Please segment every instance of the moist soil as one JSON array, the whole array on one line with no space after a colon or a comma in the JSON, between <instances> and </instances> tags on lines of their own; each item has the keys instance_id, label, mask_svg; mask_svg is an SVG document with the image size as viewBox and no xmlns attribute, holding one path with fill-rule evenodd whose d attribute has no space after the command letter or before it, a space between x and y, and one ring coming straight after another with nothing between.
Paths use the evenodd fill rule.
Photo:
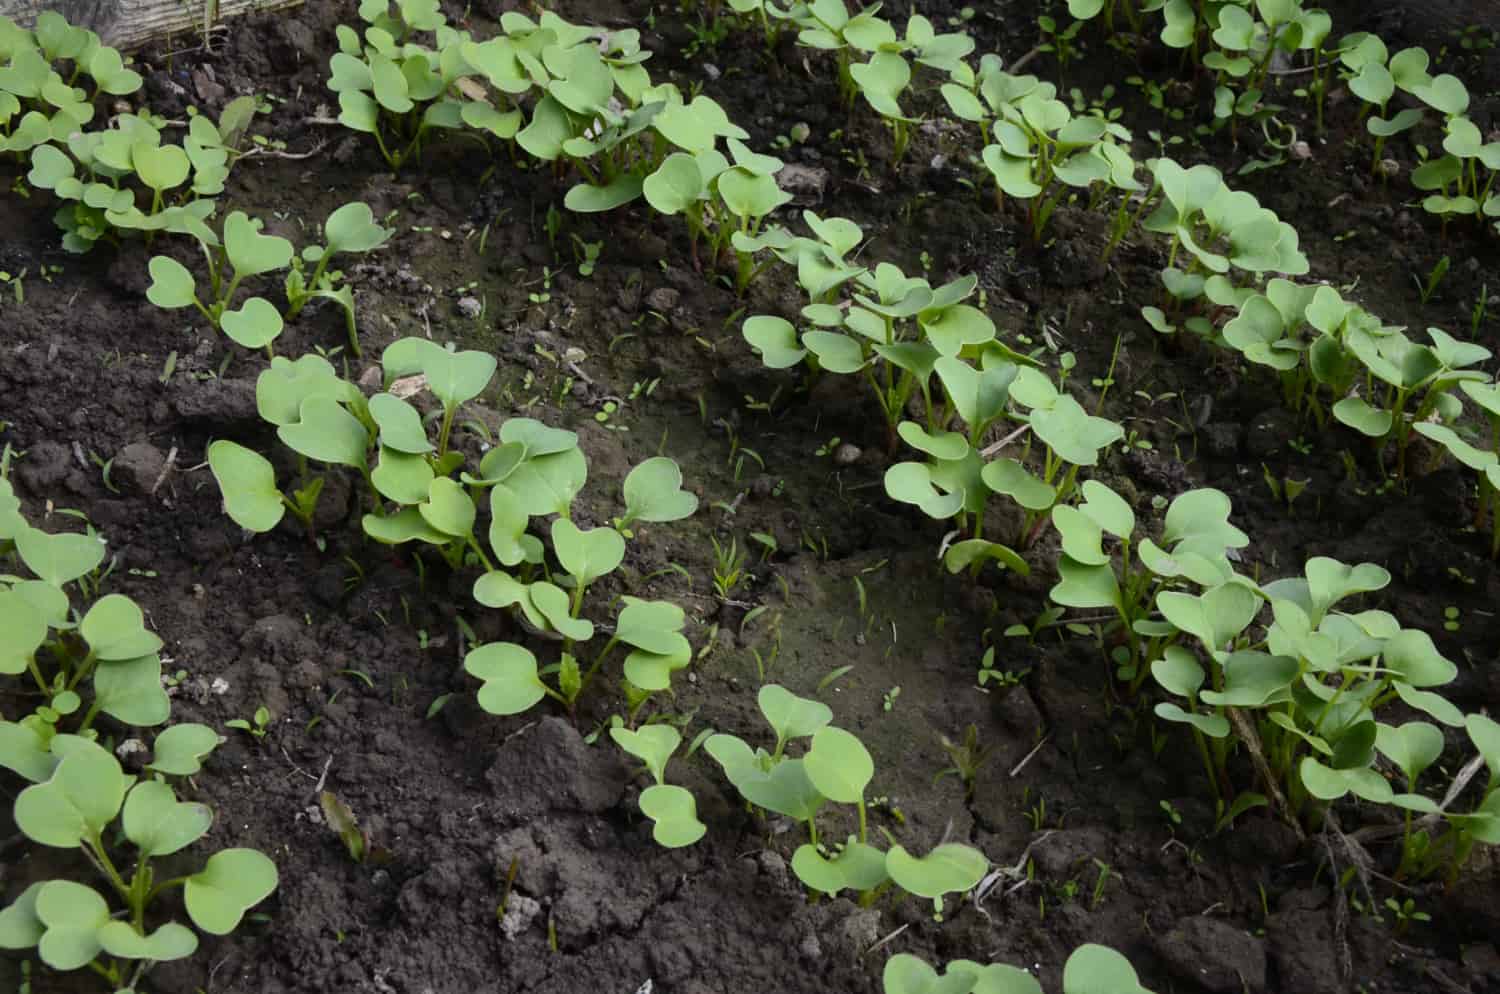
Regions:
<instances>
[{"instance_id":1,"label":"moist soil","mask_svg":"<svg viewBox=\"0 0 1500 994\"><path fill-rule=\"evenodd\" d=\"M634 802L645 782L599 731L624 704L614 689L587 694L578 713L497 718L480 711L460 663L469 639L527 638L470 599L473 576L362 541L347 482L324 494L319 547L291 527L248 537L224 515L203 451L217 437L275 450L253 404L262 359L145 300L147 248L135 242L80 258L61 253L46 194L0 198L0 270L27 272L24 303L0 303L0 441L18 449L11 476L34 524L76 531L79 511L108 538L115 565L105 587L135 597L166 644L176 720L223 724L269 710L264 737L233 731L184 791L218 811L209 846L256 846L277 860L282 884L244 929L148 976L152 993L873 991L892 952L1022 964L1056 990L1067 953L1087 940L1116 946L1158 992L1500 991L1500 870L1482 850L1453 886L1395 884L1391 851L1377 847L1368 886L1338 890L1347 852L1258 811L1216 836L1209 790L1185 737L1151 724L1149 702L1120 699L1098 641L1054 627L1033 642L998 634L1041 613L1057 545L1046 535L1028 552L1032 576L949 577L934 559L944 528L883 496L886 437L865 395L832 377L806 389L761 365L738 335L743 314L795 312L797 287L772 269L742 300L696 268L681 226L639 208L546 223L569 183L458 141L432 144L420 166L393 178L364 137L327 125L326 61L353 3L321 3L232 25L212 55L181 38L141 55L150 106L170 118L253 91L274 99L255 127L286 149L239 163L221 212L242 207L300 245L334 206L361 198L400 229L390 247L350 266L365 357L408 334L490 350L501 360L494 386L465 415L489 431L520 414L578 431L591 469L576 519L601 525L620 510L619 483L630 466L659 451L678 459L702 509L685 523L643 526L595 604L628 592L684 604L697 660L657 712L684 728L762 736L754 692L765 681L824 699L876 758L874 824L916 852L948 839L973 843L1006 873L981 903L952 904L941 923L923 901L809 901L787 866L801 830L748 813L702 751L673 762L672 779L692 789L709 835L688 850L659 849ZM804 122L811 137L777 154L821 173L802 205L859 221L871 241L861 255L941 280L974 271L1005 341L1077 356L1069 387L1131 432L1096 471L1150 521L1163 501L1197 485L1222 488L1251 540L1240 568L1263 579L1291 573L1313 554L1385 564L1395 580L1367 602L1429 632L1460 669L1451 696L1466 711L1500 705L1500 580L1471 521L1473 489L1449 466L1387 489L1369 447L1338 427L1315 428L1282 409L1276 381L1225 356L1159 337L1137 315L1158 297L1164 246L1138 234L1100 266L1106 217L1064 205L1037 247L1023 217L966 188L971 135L925 125L899 169L888 163L889 139L865 110L843 111L825 61L788 44L766 53L755 33L712 38L693 14L613 1L560 5L573 21L642 27L654 74L713 95L763 150ZM1500 295L1496 240L1425 217L1405 180L1374 181L1350 101L1330 100L1328 133L1316 136L1306 101L1280 93L1311 157L1233 176L1275 152L1252 128L1173 145L1178 160L1211 162L1298 228L1314 271L1395 325L1442 327L1496 349L1500 320L1473 310L1487 280ZM1148 132L1191 137L1212 89L1151 44L1122 54L1085 29L1077 59L1032 54L1027 69L1093 99L1111 82L1141 159L1155 152ZM1459 50L1442 22L1352 2L1331 5L1336 31L1378 30L1392 49L1423 43L1469 84L1482 131L1497 126L1500 58ZM1035 47L1035 3L979 4L968 30L1011 65ZM78 858L7 841L0 893L8 902L32 880L88 871ZM354 864L318 809L319 789L333 791L365 827L381 858ZM340 315L311 306L277 344L289 356L345 344ZM726 599L714 596L712 539L749 548L748 576ZM968 795L943 746L973 727L987 756ZM1388 897L1412 898L1431 919L1404 927L1370 913ZM1014 688L976 687L979 658L991 643ZM34 994L93 989L90 979L32 972ZM1425 305L1415 284L1445 255L1452 267ZM604 244L596 271L579 276L574 239ZM1165 85L1164 109L1122 81L1131 72ZM1290 508L1271 494L1266 477L1308 481ZM20 960L0 958L0 990L20 987ZM486 35L501 9L478 4L469 28ZM1344 826L1372 825L1378 813L1340 807ZM0 840L20 781L4 778ZM961 6L937 0L922 10L942 24ZM1389 153L1410 169L1412 143L1395 139ZM10 717L32 705L11 694L0 705ZM1473 10L1455 23L1500 27ZM338 352L353 378L370 365Z\"/></svg>"}]
</instances>

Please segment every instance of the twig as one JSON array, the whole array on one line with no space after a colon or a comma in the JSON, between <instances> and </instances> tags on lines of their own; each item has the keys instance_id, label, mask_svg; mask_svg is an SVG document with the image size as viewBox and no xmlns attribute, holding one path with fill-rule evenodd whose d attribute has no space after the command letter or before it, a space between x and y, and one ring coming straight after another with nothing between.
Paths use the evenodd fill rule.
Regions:
<instances>
[{"instance_id":1,"label":"twig","mask_svg":"<svg viewBox=\"0 0 1500 994\"><path fill-rule=\"evenodd\" d=\"M1246 746L1257 772L1271 794L1275 806L1281 813L1284 819L1293 829L1299 841L1305 841L1306 835L1294 814L1290 809L1282 792L1266 761L1258 734L1239 709L1229 707L1228 712L1231 723L1237 735Z\"/></svg>"},{"instance_id":2,"label":"twig","mask_svg":"<svg viewBox=\"0 0 1500 994\"><path fill-rule=\"evenodd\" d=\"M174 468L179 449L175 445L170 448L163 466L150 489L149 494L154 496L168 475Z\"/></svg>"},{"instance_id":3,"label":"twig","mask_svg":"<svg viewBox=\"0 0 1500 994\"><path fill-rule=\"evenodd\" d=\"M312 157L322 152L328 145L328 141L322 141L310 150L302 153L294 153L257 146L241 154L236 161L242 161L254 158L272 158L290 160L304 160Z\"/></svg>"},{"instance_id":4,"label":"twig","mask_svg":"<svg viewBox=\"0 0 1500 994\"><path fill-rule=\"evenodd\" d=\"M1039 45L1024 54L1005 71L1012 75L1018 75L1024 66L1034 59L1043 52L1043 46Z\"/></svg>"},{"instance_id":5,"label":"twig","mask_svg":"<svg viewBox=\"0 0 1500 994\"><path fill-rule=\"evenodd\" d=\"M1029 752L1021 760L1009 773L1009 777L1013 778L1019 773L1050 739L1050 732Z\"/></svg>"},{"instance_id":6,"label":"twig","mask_svg":"<svg viewBox=\"0 0 1500 994\"><path fill-rule=\"evenodd\" d=\"M866 949L862 955L868 955L876 951L891 942L910 927L910 922L900 926L890 933L876 942Z\"/></svg>"},{"instance_id":7,"label":"twig","mask_svg":"<svg viewBox=\"0 0 1500 994\"><path fill-rule=\"evenodd\" d=\"M986 459L1001 451L1013 441L1031 429L1031 425L1027 422L998 441L980 451L981 458Z\"/></svg>"},{"instance_id":8,"label":"twig","mask_svg":"<svg viewBox=\"0 0 1500 994\"><path fill-rule=\"evenodd\" d=\"M324 789L333 758L331 754L326 758L325 763L314 789L314 793L319 793Z\"/></svg>"}]
</instances>

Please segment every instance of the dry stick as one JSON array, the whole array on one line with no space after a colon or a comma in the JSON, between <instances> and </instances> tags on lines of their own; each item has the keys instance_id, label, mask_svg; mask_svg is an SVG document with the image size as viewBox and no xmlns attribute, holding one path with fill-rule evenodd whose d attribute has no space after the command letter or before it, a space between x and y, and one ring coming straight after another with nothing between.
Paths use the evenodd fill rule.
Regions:
<instances>
[{"instance_id":1,"label":"dry stick","mask_svg":"<svg viewBox=\"0 0 1500 994\"><path fill-rule=\"evenodd\" d=\"M1485 765L1483 755L1475 755L1460 770L1448 787L1437 811L1424 815L1413 822L1412 828L1424 830L1433 827L1443 819L1444 814L1478 772ZM1351 834L1351 838L1359 842L1374 841L1404 834L1406 830L1401 824L1391 826L1370 826L1362 828Z\"/></svg>"},{"instance_id":2,"label":"dry stick","mask_svg":"<svg viewBox=\"0 0 1500 994\"><path fill-rule=\"evenodd\" d=\"M980 457L986 459L1001 451L1012 442L1031 429L1031 425L1028 423L1021 426L991 445L980 451Z\"/></svg>"},{"instance_id":3,"label":"dry stick","mask_svg":"<svg viewBox=\"0 0 1500 994\"><path fill-rule=\"evenodd\" d=\"M1038 45L1024 54L1014 63L1010 67L1007 72L1012 75L1017 75L1024 66L1043 52L1043 45Z\"/></svg>"},{"instance_id":4,"label":"dry stick","mask_svg":"<svg viewBox=\"0 0 1500 994\"><path fill-rule=\"evenodd\" d=\"M1281 813L1284 819L1294 830L1299 841L1305 841L1306 836L1299 822L1289 808L1264 756L1262 746L1258 734L1239 709L1229 708L1228 713L1232 724L1237 735L1246 746L1259 775L1271 794L1276 807Z\"/></svg>"},{"instance_id":5,"label":"dry stick","mask_svg":"<svg viewBox=\"0 0 1500 994\"><path fill-rule=\"evenodd\" d=\"M1009 772L1009 777L1013 778L1019 773L1050 739L1050 734L1042 739L1024 758Z\"/></svg>"},{"instance_id":6,"label":"dry stick","mask_svg":"<svg viewBox=\"0 0 1500 994\"><path fill-rule=\"evenodd\" d=\"M174 468L179 449L174 445L170 449L161 469L149 491L150 495L154 496L168 475Z\"/></svg>"},{"instance_id":7,"label":"dry stick","mask_svg":"<svg viewBox=\"0 0 1500 994\"><path fill-rule=\"evenodd\" d=\"M328 141L323 141L307 152L299 153L293 153L257 146L240 155L237 161L242 161L253 158L274 158L290 160L305 160L321 153L327 147Z\"/></svg>"}]
</instances>

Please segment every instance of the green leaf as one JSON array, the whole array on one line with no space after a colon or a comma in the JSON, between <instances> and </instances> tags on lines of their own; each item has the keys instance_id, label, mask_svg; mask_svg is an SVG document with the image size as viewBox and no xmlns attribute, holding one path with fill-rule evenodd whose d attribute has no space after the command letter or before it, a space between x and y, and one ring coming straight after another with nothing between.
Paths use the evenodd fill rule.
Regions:
<instances>
[{"instance_id":1,"label":"green leaf","mask_svg":"<svg viewBox=\"0 0 1500 994\"><path fill-rule=\"evenodd\" d=\"M340 207L329 215L323 227L327 244L325 254L344 252L369 252L384 245L395 233L395 229L382 226L375 221L371 208L363 202L351 202Z\"/></svg>"},{"instance_id":2,"label":"green leaf","mask_svg":"<svg viewBox=\"0 0 1500 994\"><path fill-rule=\"evenodd\" d=\"M873 761L862 742L850 732L829 725L814 733L810 749L804 758L806 773L816 789L827 798L839 803L855 804L862 803L864 790L873 776Z\"/></svg>"},{"instance_id":3,"label":"green leaf","mask_svg":"<svg viewBox=\"0 0 1500 994\"><path fill-rule=\"evenodd\" d=\"M160 638L146 629L144 614L134 601L122 594L110 594L101 598L92 605L81 621L80 633L88 644L91 653L101 660L127 660L157 652L163 644Z\"/></svg>"},{"instance_id":4,"label":"green leaf","mask_svg":"<svg viewBox=\"0 0 1500 994\"><path fill-rule=\"evenodd\" d=\"M208 446L208 459L211 470L219 486L227 515L244 529L259 533L269 531L279 523L286 511L282 496L276 485L274 470L270 462L256 452L231 441L220 439Z\"/></svg>"},{"instance_id":5,"label":"green leaf","mask_svg":"<svg viewBox=\"0 0 1500 994\"><path fill-rule=\"evenodd\" d=\"M565 517L553 521L551 532L554 549L562 566L580 586L586 586L617 568L623 560L625 545L623 537L612 528L604 527L582 530Z\"/></svg>"},{"instance_id":6,"label":"green leaf","mask_svg":"<svg viewBox=\"0 0 1500 994\"><path fill-rule=\"evenodd\" d=\"M644 180L643 192L648 203L659 213L670 216L692 209L706 194L706 184L694 156L681 152L675 152L664 160L659 168Z\"/></svg>"},{"instance_id":7,"label":"green leaf","mask_svg":"<svg viewBox=\"0 0 1500 994\"><path fill-rule=\"evenodd\" d=\"M411 541L420 541L433 545L447 545L453 538L430 525L417 507L407 507L393 515L365 514L362 519L362 529L370 537L383 544L396 545Z\"/></svg>"},{"instance_id":8,"label":"green leaf","mask_svg":"<svg viewBox=\"0 0 1500 994\"><path fill-rule=\"evenodd\" d=\"M195 299L195 284L191 273L177 261L164 256L154 256L147 265L153 281L147 290L147 299L156 306L165 309L175 309L192 305Z\"/></svg>"},{"instance_id":9,"label":"green leaf","mask_svg":"<svg viewBox=\"0 0 1500 994\"><path fill-rule=\"evenodd\" d=\"M1070 395L1062 394L1050 410L1033 410L1030 419L1033 431L1057 456L1074 465L1091 466L1096 464L1100 450L1124 438L1124 429L1114 422L1088 414Z\"/></svg>"},{"instance_id":10,"label":"green leaf","mask_svg":"<svg viewBox=\"0 0 1500 994\"><path fill-rule=\"evenodd\" d=\"M278 884L277 868L272 860L256 850L244 848L230 848L210 856L202 871L187 878L184 895L188 915L198 928L213 935L226 935L236 928L245 912L271 894Z\"/></svg>"},{"instance_id":11,"label":"green leaf","mask_svg":"<svg viewBox=\"0 0 1500 994\"><path fill-rule=\"evenodd\" d=\"M1089 943L1077 948L1069 957L1064 967L1063 982L1063 994L1153 994L1140 984L1138 976L1128 960L1121 954L1105 946Z\"/></svg>"},{"instance_id":12,"label":"green leaf","mask_svg":"<svg viewBox=\"0 0 1500 994\"><path fill-rule=\"evenodd\" d=\"M16 798L12 814L16 824L27 837L40 844L60 848L73 848L87 838L97 839L119 811L125 795L127 780L115 758L101 747L90 743L63 757L46 781L26 788Z\"/></svg>"},{"instance_id":13,"label":"green leaf","mask_svg":"<svg viewBox=\"0 0 1500 994\"><path fill-rule=\"evenodd\" d=\"M800 697L780 685L768 684L761 688L757 697L758 706L777 736L778 744L791 739L812 736L831 723L833 716L832 710L822 702Z\"/></svg>"},{"instance_id":14,"label":"green leaf","mask_svg":"<svg viewBox=\"0 0 1500 994\"><path fill-rule=\"evenodd\" d=\"M122 823L126 837L138 848L144 858L153 858L178 852L207 833L213 822L213 812L204 804L179 802L170 786L159 780L145 780L136 784L129 793L124 803Z\"/></svg>"},{"instance_id":15,"label":"green leaf","mask_svg":"<svg viewBox=\"0 0 1500 994\"><path fill-rule=\"evenodd\" d=\"M193 776L201 770L201 761L223 741L222 737L209 726L195 723L182 723L170 726L157 735L153 744L153 758L147 769L171 776Z\"/></svg>"},{"instance_id":16,"label":"green leaf","mask_svg":"<svg viewBox=\"0 0 1500 994\"><path fill-rule=\"evenodd\" d=\"M248 277L286 268L290 263L294 250L290 242L284 238L261 234L257 225L242 211L234 211L227 217L224 226L224 249L237 277Z\"/></svg>"},{"instance_id":17,"label":"green leaf","mask_svg":"<svg viewBox=\"0 0 1500 994\"><path fill-rule=\"evenodd\" d=\"M623 664L623 670L627 681L636 688L650 692L657 692L669 689L672 674L688 666L692 660L692 648L686 638L677 632L668 636L669 648L662 653L639 648L629 654Z\"/></svg>"},{"instance_id":18,"label":"green leaf","mask_svg":"<svg viewBox=\"0 0 1500 994\"><path fill-rule=\"evenodd\" d=\"M112 956L133 960L145 960L163 962L186 958L194 954L198 946L197 936L189 929L177 922L167 922L148 936L142 936L126 921L114 920L103 925L97 932L97 938L104 950Z\"/></svg>"},{"instance_id":19,"label":"green leaf","mask_svg":"<svg viewBox=\"0 0 1500 994\"><path fill-rule=\"evenodd\" d=\"M131 153L132 164L138 176L147 187L159 192L177 187L187 179L191 168L190 160L182 147L174 145L158 145L146 140L133 142Z\"/></svg>"},{"instance_id":20,"label":"green leaf","mask_svg":"<svg viewBox=\"0 0 1500 994\"><path fill-rule=\"evenodd\" d=\"M680 632L686 621L685 613L681 607L668 601L650 601L624 594L625 605L618 617L615 635L622 643L655 654L673 654L680 650Z\"/></svg>"},{"instance_id":21,"label":"green leaf","mask_svg":"<svg viewBox=\"0 0 1500 994\"><path fill-rule=\"evenodd\" d=\"M573 500L587 481L587 460L576 447L569 450L536 458L529 458L515 469L506 480L506 484L515 492L527 514L533 516L553 514L567 515Z\"/></svg>"},{"instance_id":22,"label":"green leaf","mask_svg":"<svg viewBox=\"0 0 1500 994\"><path fill-rule=\"evenodd\" d=\"M1203 690L1199 696L1204 702L1216 707L1233 707L1258 708L1287 698L1291 685L1298 675L1299 665L1295 658L1246 650L1232 653L1222 659L1223 691Z\"/></svg>"},{"instance_id":23,"label":"green leaf","mask_svg":"<svg viewBox=\"0 0 1500 994\"><path fill-rule=\"evenodd\" d=\"M986 486L993 491L1010 497L1023 508L1034 511L1043 511L1052 507L1056 500L1056 493L1053 487L1034 476L1020 463L1013 459L1004 458L987 463L983 469L982 478Z\"/></svg>"},{"instance_id":24,"label":"green leaf","mask_svg":"<svg viewBox=\"0 0 1500 994\"><path fill-rule=\"evenodd\" d=\"M528 649L512 643L488 643L471 650L465 657L464 670L482 681L478 696L479 705L489 713L500 715L518 714L530 709L546 695L546 688L538 674L536 658Z\"/></svg>"},{"instance_id":25,"label":"green leaf","mask_svg":"<svg viewBox=\"0 0 1500 994\"><path fill-rule=\"evenodd\" d=\"M95 702L105 713L131 725L149 727L165 723L170 716L170 700L161 685L161 664L158 657L153 654L132 659L103 663L96 669L93 678Z\"/></svg>"},{"instance_id":26,"label":"green leaf","mask_svg":"<svg viewBox=\"0 0 1500 994\"><path fill-rule=\"evenodd\" d=\"M979 974L952 963L948 965L946 973L940 976L935 969L916 956L899 952L887 961L882 973L882 987L885 994L968 994L975 989ZM1031 986L1000 987L995 990L1002 994L1042 994L1040 985L1023 971L1019 972L1030 981Z\"/></svg>"},{"instance_id":27,"label":"green leaf","mask_svg":"<svg viewBox=\"0 0 1500 994\"><path fill-rule=\"evenodd\" d=\"M955 843L947 843L938 846L924 857L913 857L900 845L893 846L886 855L886 868L892 879L905 890L918 896L935 900L953 892L963 893L976 886L989 870L989 861L980 851L971 846Z\"/></svg>"},{"instance_id":28,"label":"green leaf","mask_svg":"<svg viewBox=\"0 0 1500 994\"><path fill-rule=\"evenodd\" d=\"M846 335L822 331L810 331L803 334L802 342L817 358L822 367L830 372L842 374L852 374L863 368L867 363L858 341Z\"/></svg>"},{"instance_id":29,"label":"green leaf","mask_svg":"<svg viewBox=\"0 0 1500 994\"><path fill-rule=\"evenodd\" d=\"M364 469L369 439L365 425L333 398L325 395L312 395L301 401L299 422L282 425L277 430L278 437L293 450L313 460Z\"/></svg>"},{"instance_id":30,"label":"green leaf","mask_svg":"<svg viewBox=\"0 0 1500 994\"><path fill-rule=\"evenodd\" d=\"M594 213L612 210L631 202L641 196L643 187L642 178L626 172L603 187L584 183L577 184L570 188L565 196L564 205L567 209L576 213Z\"/></svg>"},{"instance_id":31,"label":"green leaf","mask_svg":"<svg viewBox=\"0 0 1500 994\"><path fill-rule=\"evenodd\" d=\"M352 400L359 395L357 388L341 380L327 359L315 354L307 354L293 361L281 356L273 357L269 367L257 377L256 390L257 409L261 418L277 426L294 424L299 422L302 402L312 396L325 396L337 400Z\"/></svg>"},{"instance_id":32,"label":"green leaf","mask_svg":"<svg viewBox=\"0 0 1500 994\"><path fill-rule=\"evenodd\" d=\"M696 817L696 802L691 792L681 786L658 784L645 789L640 795L639 804L642 813L654 821L653 839L665 848L678 848L694 844L706 834L706 826Z\"/></svg>"},{"instance_id":33,"label":"green leaf","mask_svg":"<svg viewBox=\"0 0 1500 994\"><path fill-rule=\"evenodd\" d=\"M47 880L31 883L14 902L0 911L0 949L19 950L34 948L45 934L46 927L37 914L36 908L37 900Z\"/></svg>"},{"instance_id":34,"label":"green leaf","mask_svg":"<svg viewBox=\"0 0 1500 994\"><path fill-rule=\"evenodd\" d=\"M1110 565L1091 565L1078 562L1063 554L1058 561L1059 582L1050 589L1048 597L1061 606L1077 608L1119 608L1120 593L1117 579Z\"/></svg>"},{"instance_id":35,"label":"green leaf","mask_svg":"<svg viewBox=\"0 0 1500 994\"><path fill-rule=\"evenodd\" d=\"M53 880L42 885L36 897L35 913L45 930L38 943L38 954L44 963L56 970L64 971L78 969L90 963L103 948L97 933L110 919L110 910L104 898L91 888L68 880Z\"/></svg>"},{"instance_id":36,"label":"green leaf","mask_svg":"<svg viewBox=\"0 0 1500 994\"><path fill-rule=\"evenodd\" d=\"M47 639L49 628L46 618L21 594L13 590L0 589L0 674L18 675L26 672L36 652Z\"/></svg>"},{"instance_id":37,"label":"green leaf","mask_svg":"<svg viewBox=\"0 0 1500 994\"><path fill-rule=\"evenodd\" d=\"M461 484L449 477L439 476L434 478L429 487L428 499L418 506L418 510L425 522L434 529L451 538L464 538L471 534L476 516L476 509L466 490Z\"/></svg>"},{"instance_id":38,"label":"green leaf","mask_svg":"<svg viewBox=\"0 0 1500 994\"><path fill-rule=\"evenodd\" d=\"M989 560L995 561L1000 568L1008 569L1022 576L1029 575L1030 569L1025 560L1011 548L1002 544L981 539L969 539L956 542L947 547L943 557L944 564L950 573L957 573Z\"/></svg>"},{"instance_id":39,"label":"green leaf","mask_svg":"<svg viewBox=\"0 0 1500 994\"><path fill-rule=\"evenodd\" d=\"M681 742L681 735L673 726L662 724L649 724L636 731L621 727L615 727L610 730L611 737L621 749L644 762L656 783L665 783L665 766Z\"/></svg>"},{"instance_id":40,"label":"green leaf","mask_svg":"<svg viewBox=\"0 0 1500 994\"><path fill-rule=\"evenodd\" d=\"M625 521L669 522L683 519L692 515L698 507L698 497L682 489L682 474L676 462L664 455L646 459L627 474L623 484L623 492L626 503Z\"/></svg>"},{"instance_id":41,"label":"green leaf","mask_svg":"<svg viewBox=\"0 0 1500 994\"><path fill-rule=\"evenodd\" d=\"M105 555L105 543L98 537L73 533L50 533L28 526L18 531L14 538L16 548L27 568L41 580L55 587L60 587L89 573L99 566Z\"/></svg>"},{"instance_id":42,"label":"green leaf","mask_svg":"<svg viewBox=\"0 0 1500 994\"><path fill-rule=\"evenodd\" d=\"M1310 795L1320 800L1329 801L1336 800L1352 792L1357 796L1376 803L1389 803L1394 795L1389 783L1374 770L1368 767L1360 767L1341 769L1332 768L1309 756L1303 758L1297 770L1304 786Z\"/></svg>"},{"instance_id":43,"label":"green leaf","mask_svg":"<svg viewBox=\"0 0 1500 994\"><path fill-rule=\"evenodd\" d=\"M1376 438L1383 438L1389 433L1393 425L1393 415L1389 411L1373 407L1362 398L1357 396L1349 396L1341 399L1333 406L1333 414L1337 420L1369 437Z\"/></svg>"},{"instance_id":44,"label":"green leaf","mask_svg":"<svg viewBox=\"0 0 1500 994\"><path fill-rule=\"evenodd\" d=\"M1226 738L1230 731L1229 721L1221 715L1189 712L1172 702L1165 701L1157 704L1154 709L1155 716L1170 722L1190 725L1209 737L1219 739Z\"/></svg>"},{"instance_id":45,"label":"green leaf","mask_svg":"<svg viewBox=\"0 0 1500 994\"><path fill-rule=\"evenodd\" d=\"M737 217L745 219L757 219L762 218L792 200L792 195L781 190L772 175L756 173L741 167L735 167L722 172L717 179L717 189L728 210Z\"/></svg>"},{"instance_id":46,"label":"green leaf","mask_svg":"<svg viewBox=\"0 0 1500 994\"><path fill-rule=\"evenodd\" d=\"M872 890L888 879L885 854L872 846L857 841L851 836L846 842L841 852L832 859L825 858L813 845L802 845L793 853L792 870L805 885L820 893L835 894L844 889L854 889L863 892Z\"/></svg>"},{"instance_id":47,"label":"green leaf","mask_svg":"<svg viewBox=\"0 0 1500 994\"><path fill-rule=\"evenodd\" d=\"M1375 745L1378 750L1400 768L1406 779L1408 789L1413 789L1418 778L1441 755L1444 745L1443 733L1435 726L1424 721L1411 721L1399 726L1392 726L1377 722Z\"/></svg>"}]
</instances>

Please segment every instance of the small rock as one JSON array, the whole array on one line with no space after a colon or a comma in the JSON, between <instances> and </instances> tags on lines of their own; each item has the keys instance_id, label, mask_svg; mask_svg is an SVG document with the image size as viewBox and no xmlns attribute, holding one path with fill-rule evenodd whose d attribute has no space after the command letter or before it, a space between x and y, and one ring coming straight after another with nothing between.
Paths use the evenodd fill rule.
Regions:
<instances>
[{"instance_id":1,"label":"small rock","mask_svg":"<svg viewBox=\"0 0 1500 994\"><path fill-rule=\"evenodd\" d=\"M1296 160L1303 161L1310 159L1312 156L1312 152L1308 142L1301 140L1297 140L1290 145L1289 152L1292 158Z\"/></svg>"},{"instance_id":2,"label":"small rock","mask_svg":"<svg viewBox=\"0 0 1500 994\"><path fill-rule=\"evenodd\" d=\"M834 451L833 460L837 465L848 466L857 463L863 455L863 450L854 444L845 442L839 445Z\"/></svg>"},{"instance_id":3,"label":"small rock","mask_svg":"<svg viewBox=\"0 0 1500 994\"><path fill-rule=\"evenodd\" d=\"M116 756L123 762L129 762L130 757L141 755L147 752L147 746L138 738L128 738L119 743L115 750Z\"/></svg>"},{"instance_id":4,"label":"small rock","mask_svg":"<svg viewBox=\"0 0 1500 994\"><path fill-rule=\"evenodd\" d=\"M541 904L535 899L521 894L511 893L505 914L500 920L499 925L502 936L508 941L513 941L528 929L541 912Z\"/></svg>"},{"instance_id":5,"label":"small rock","mask_svg":"<svg viewBox=\"0 0 1500 994\"><path fill-rule=\"evenodd\" d=\"M1235 424L1221 422L1203 426L1199 431L1198 437L1205 455L1219 459L1232 459L1238 454L1239 444L1239 427Z\"/></svg>"},{"instance_id":6,"label":"small rock","mask_svg":"<svg viewBox=\"0 0 1500 994\"><path fill-rule=\"evenodd\" d=\"M646 303L649 308L663 314L669 313L675 309L680 301L681 295L679 291L670 287L661 287L652 291L646 297Z\"/></svg>"},{"instance_id":7,"label":"small rock","mask_svg":"<svg viewBox=\"0 0 1500 994\"><path fill-rule=\"evenodd\" d=\"M829 171L823 168L790 163L783 167L776 175L776 180L781 189L793 196L795 202L801 204L815 204L821 202L828 185L830 176Z\"/></svg>"},{"instance_id":8,"label":"small rock","mask_svg":"<svg viewBox=\"0 0 1500 994\"><path fill-rule=\"evenodd\" d=\"M821 945L815 932L808 931L804 936L798 948L800 955L809 962L815 962L821 959L822 955Z\"/></svg>"},{"instance_id":9,"label":"small rock","mask_svg":"<svg viewBox=\"0 0 1500 994\"><path fill-rule=\"evenodd\" d=\"M770 850L765 850L759 855L758 862L761 872L770 879L778 888L785 887L789 881L787 865L784 859L780 854Z\"/></svg>"},{"instance_id":10,"label":"small rock","mask_svg":"<svg viewBox=\"0 0 1500 994\"><path fill-rule=\"evenodd\" d=\"M157 447L145 442L136 442L125 446L116 453L111 464L111 480L127 492L137 494L148 494L165 467L165 456Z\"/></svg>"},{"instance_id":11,"label":"small rock","mask_svg":"<svg viewBox=\"0 0 1500 994\"><path fill-rule=\"evenodd\" d=\"M844 952L852 959L858 958L880 938L880 912L874 909L866 908L854 911L839 926L839 936L844 947Z\"/></svg>"},{"instance_id":12,"label":"small rock","mask_svg":"<svg viewBox=\"0 0 1500 994\"><path fill-rule=\"evenodd\" d=\"M1267 956L1262 941L1223 921L1201 916L1181 918L1172 929L1155 940L1156 950L1172 972L1186 983L1199 986L1215 994L1260 994L1266 987Z\"/></svg>"},{"instance_id":13,"label":"small rock","mask_svg":"<svg viewBox=\"0 0 1500 994\"><path fill-rule=\"evenodd\" d=\"M479 300L471 296L463 296L457 302L457 309L461 316L471 320L479 318L483 311L483 306Z\"/></svg>"}]
</instances>

